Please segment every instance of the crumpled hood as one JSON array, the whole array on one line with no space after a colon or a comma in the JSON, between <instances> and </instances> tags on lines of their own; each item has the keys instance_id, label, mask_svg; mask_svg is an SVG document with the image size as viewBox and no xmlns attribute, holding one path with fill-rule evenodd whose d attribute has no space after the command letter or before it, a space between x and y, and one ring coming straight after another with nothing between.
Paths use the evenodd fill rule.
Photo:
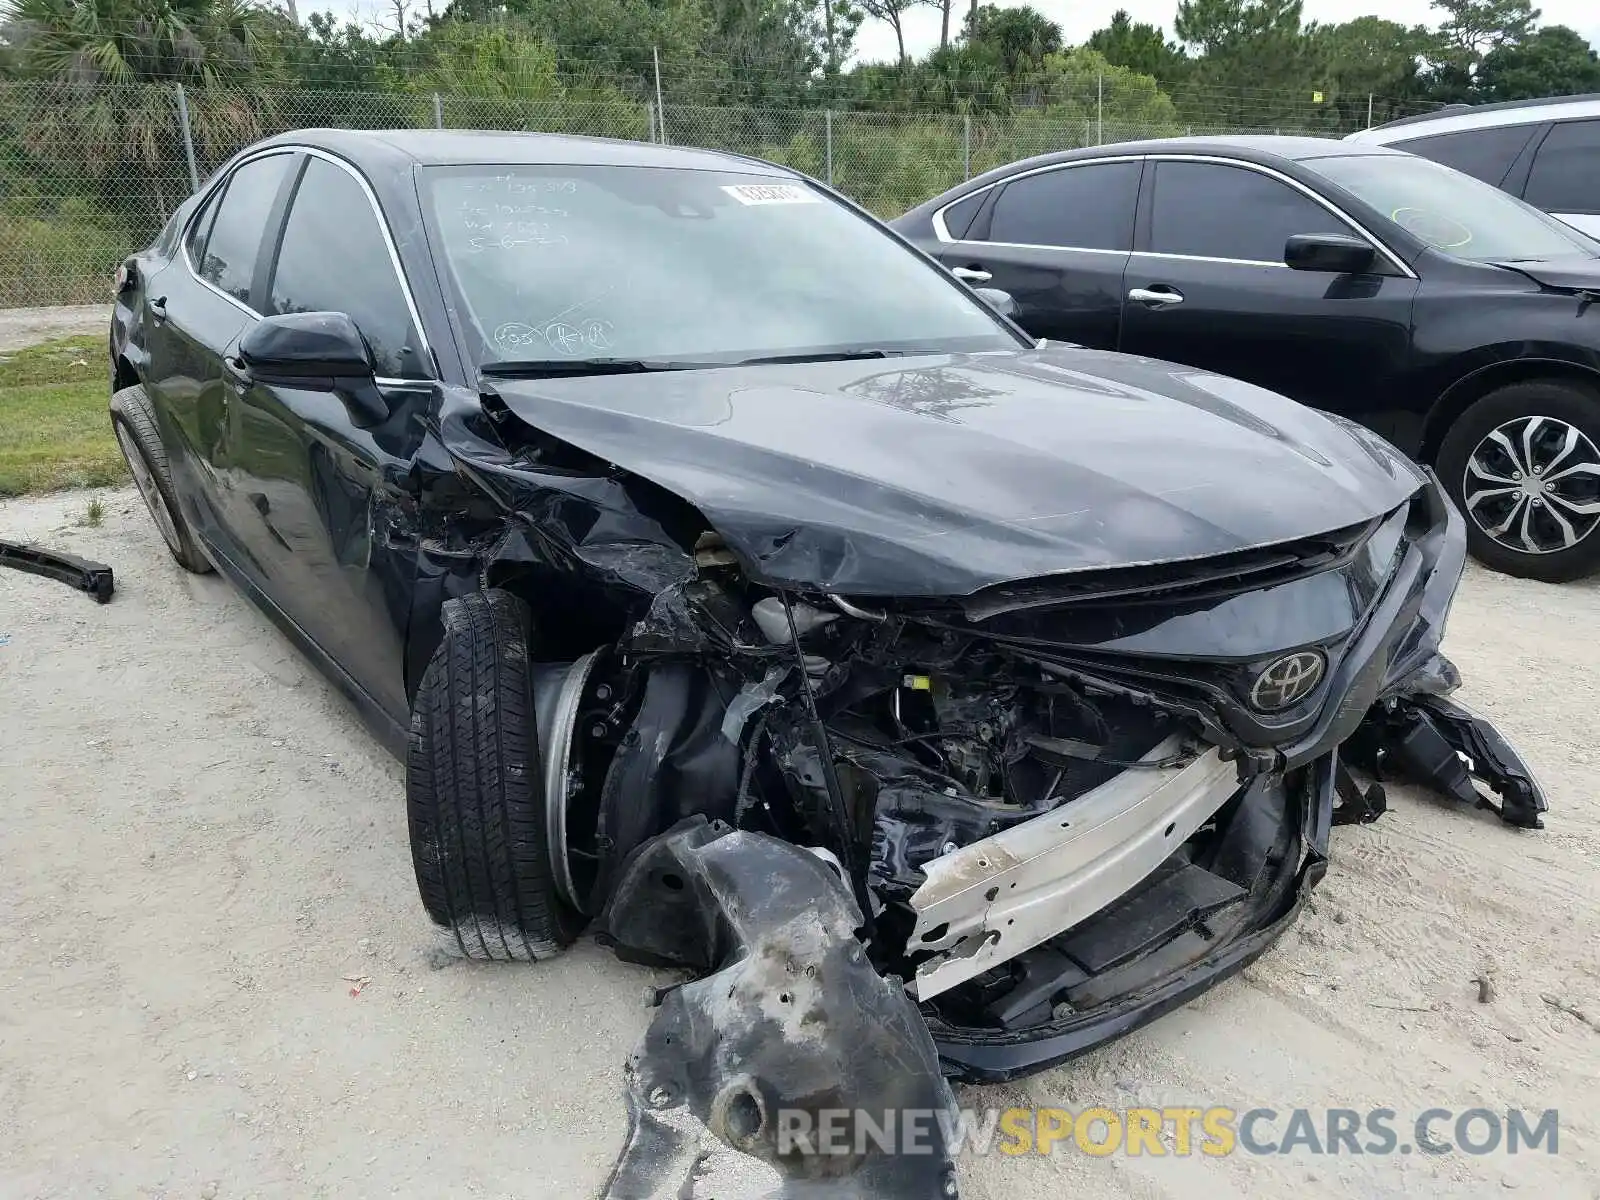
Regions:
<instances>
[{"instance_id":1,"label":"crumpled hood","mask_svg":"<svg viewBox=\"0 0 1600 1200\"><path fill-rule=\"evenodd\" d=\"M1562 290L1600 290L1600 258L1578 255L1572 257L1534 261L1503 261L1494 264L1524 275L1544 287Z\"/></svg>"},{"instance_id":2,"label":"crumpled hood","mask_svg":"<svg viewBox=\"0 0 1600 1200\"><path fill-rule=\"evenodd\" d=\"M1384 442L1249 384L1157 360L1077 349L782 365L493 383L517 418L672 491L701 511L757 580L857 595L958 596L997 583L1070 571L1197 558L1296 539L1352 525L1393 509L1420 486L1422 473Z\"/></svg>"}]
</instances>

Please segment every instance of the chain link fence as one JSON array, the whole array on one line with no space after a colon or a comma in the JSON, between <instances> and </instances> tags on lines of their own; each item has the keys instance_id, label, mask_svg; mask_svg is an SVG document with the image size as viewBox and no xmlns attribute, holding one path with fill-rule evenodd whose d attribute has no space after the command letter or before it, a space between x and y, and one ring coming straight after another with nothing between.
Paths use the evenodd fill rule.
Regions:
<instances>
[{"instance_id":1,"label":"chain link fence","mask_svg":"<svg viewBox=\"0 0 1600 1200\"><path fill-rule=\"evenodd\" d=\"M569 133L666 142L742 153L785 164L830 183L882 217L891 217L970 176L1029 155L1099 143L1191 133L1294 131L1199 128L1164 120L1130 120L1108 113L1092 91L1077 102L987 116L756 108L721 108L635 102L624 98L547 100L412 93L299 90L189 90L176 85L83 85L64 82L0 82L0 307L98 302L107 298L111 275L125 254L150 242L182 200L235 152L265 136L298 128L462 128Z\"/></svg>"}]
</instances>

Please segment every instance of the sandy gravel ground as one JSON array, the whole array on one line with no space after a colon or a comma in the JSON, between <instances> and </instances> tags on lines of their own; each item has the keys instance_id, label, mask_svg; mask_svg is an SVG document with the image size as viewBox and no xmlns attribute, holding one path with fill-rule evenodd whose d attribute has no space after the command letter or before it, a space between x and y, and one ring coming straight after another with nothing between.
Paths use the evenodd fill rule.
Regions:
<instances>
[{"instance_id":1,"label":"sandy gravel ground","mask_svg":"<svg viewBox=\"0 0 1600 1200\"><path fill-rule=\"evenodd\" d=\"M110 311L109 305L86 305L82 306L66 306L0 309L0 353L32 345L43 340L77 334L106 334Z\"/></svg>"},{"instance_id":2,"label":"sandy gravel ground","mask_svg":"<svg viewBox=\"0 0 1600 1200\"><path fill-rule=\"evenodd\" d=\"M0 1197L583 1197L601 1184L624 1130L620 1063L647 1021L649 973L619 964L590 944L538 968L441 963L413 889L403 821L401 771L283 639L221 581L178 571L131 492L109 492L104 526L80 527L86 494L0 504L0 538L33 538L114 564L119 594L104 609L56 583L0 571ZM983 1200L1090 1195L1110 1199L1537 1195L1542 1200L1600 1197L1600 812L1593 782L1600 759L1600 586L1544 587L1472 571L1452 620L1448 648L1465 670L1469 701L1498 718L1543 774L1553 805L1547 832L1528 834L1406 794L1376 826L1335 830L1333 869L1310 915L1266 959L1199 1002L1088 1058L1016 1086L962 1091L967 1104L1139 1105L1394 1108L1401 1134L1424 1108L1560 1109L1559 1154L1092 1158L1069 1148L1049 1157L967 1159L962 1195ZM1475 977L1488 973L1494 996L1481 1004Z\"/></svg>"}]
</instances>

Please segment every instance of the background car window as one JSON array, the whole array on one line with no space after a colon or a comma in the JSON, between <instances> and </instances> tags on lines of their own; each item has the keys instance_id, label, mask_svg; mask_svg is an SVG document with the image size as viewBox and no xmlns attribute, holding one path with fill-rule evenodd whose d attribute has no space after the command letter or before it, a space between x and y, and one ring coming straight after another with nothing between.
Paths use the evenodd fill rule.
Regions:
<instances>
[{"instance_id":1,"label":"background car window","mask_svg":"<svg viewBox=\"0 0 1600 1200\"><path fill-rule=\"evenodd\" d=\"M1540 147L1534 161L1525 194L1528 202L1549 212L1562 213L1600 213L1600 119L1556 123Z\"/></svg>"},{"instance_id":2,"label":"background car window","mask_svg":"<svg viewBox=\"0 0 1600 1200\"><path fill-rule=\"evenodd\" d=\"M974 218L989 194L989 190L984 190L956 202L943 210L944 225L951 237L959 239L964 237Z\"/></svg>"},{"instance_id":3,"label":"background car window","mask_svg":"<svg viewBox=\"0 0 1600 1200\"><path fill-rule=\"evenodd\" d=\"M418 377L423 374L417 339L400 282L375 212L362 186L345 169L319 158L310 158L292 203L270 286L269 313L276 314L316 311L336 311L348 314L368 341L379 376Z\"/></svg>"},{"instance_id":4,"label":"background car window","mask_svg":"<svg viewBox=\"0 0 1600 1200\"><path fill-rule=\"evenodd\" d=\"M1513 163L1538 128L1537 124L1493 127L1422 137L1394 143L1395 147L1430 159L1497 186L1501 184Z\"/></svg>"},{"instance_id":5,"label":"background car window","mask_svg":"<svg viewBox=\"0 0 1600 1200\"><path fill-rule=\"evenodd\" d=\"M1187 162L1159 162L1156 167L1150 250L1158 253L1282 263L1287 239L1296 234L1334 233L1347 234L1355 232L1321 206L1287 184L1256 171L1218 164Z\"/></svg>"},{"instance_id":6,"label":"background car window","mask_svg":"<svg viewBox=\"0 0 1600 1200\"><path fill-rule=\"evenodd\" d=\"M199 270L201 277L242 302L249 303L251 281L266 231L266 223L293 156L281 154L254 160L243 165L232 174L207 238Z\"/></svg>"},{"instance_id":7,"label":"background car window","mask_svg":"<svg viewBox=\"0 0 1600 1200\"><path fill-rule=\"evenodd\" d=\"M1006 184L993 209L987 241L1105 250L1131 250L1134 212L1140 167L1136 161L1082 166L1049 171L1025 177Z\"/></svg>"},{"instance_id":8,"label":"background car window","mask_svg":"<svg viewBox=\"0 0 1600 1200\"><path fill-rule=\"evenodd\" d=\"M1594 257L1599 246L1571 227L1497 188L1420 156L1359 154L1319 158L1304 165L1341 187L1411 235L1437 250L1455 257L1483 261L1529 260L1580 255Z\"/></svg>"}]
</instances>

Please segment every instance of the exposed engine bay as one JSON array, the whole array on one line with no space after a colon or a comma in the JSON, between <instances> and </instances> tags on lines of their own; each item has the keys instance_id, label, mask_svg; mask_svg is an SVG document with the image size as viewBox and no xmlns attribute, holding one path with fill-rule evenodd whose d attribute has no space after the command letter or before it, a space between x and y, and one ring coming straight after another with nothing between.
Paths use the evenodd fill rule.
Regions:
<instances>
[{"instance_id":1,"label":"exposed engine bay","mask_svg":"<svg viewBox=\"0 0 1600 1200\"><path fill-rule=\"evenodd\" d=\"M1046 663L992 641L849 605L820 606L766 595L740 611L720 587L700 582L684 591L685 614L715 624L726 656L715 666L683 662L645 621L628 644L582 661L536 691L536 707L552 712L546 794L564 787L567 900L590 914L604 906L620 860L647 836L692 813L808 847L838 866L868 915L868 950L881 971L910 980L916 996L966 1022L1004 1028L1050 1016L1050 995L1014 1012L1003 1000L1013 989L1002 962L1117 898L1193 837L1198 855L1220 809L1240 790L1238 767L1224 762L1193 723L1159 707L1086 686ZM1055 898L1051 915L1025 918L1026 935L991 891L1019 889L1000 867L1007 834L1038 838L1040 820L1068 850L1078 840L1077 870L1099 870L1098 886ZM1141 856L1131 853L1115 822L1150 824L1149 807L1197 769L1206 786L1188 789ZM1220 884L1207 909L1241 894ZM1048 898L1024 880L1022 894L1036 906ZM1057 881L1073 876L1064 860L1050 869ZM1080 834L1071 817L1087 804ZM573 733L558 728L571 712ZM558 699L539 706L539 691Z\"/></svg>"}]
</instances>

